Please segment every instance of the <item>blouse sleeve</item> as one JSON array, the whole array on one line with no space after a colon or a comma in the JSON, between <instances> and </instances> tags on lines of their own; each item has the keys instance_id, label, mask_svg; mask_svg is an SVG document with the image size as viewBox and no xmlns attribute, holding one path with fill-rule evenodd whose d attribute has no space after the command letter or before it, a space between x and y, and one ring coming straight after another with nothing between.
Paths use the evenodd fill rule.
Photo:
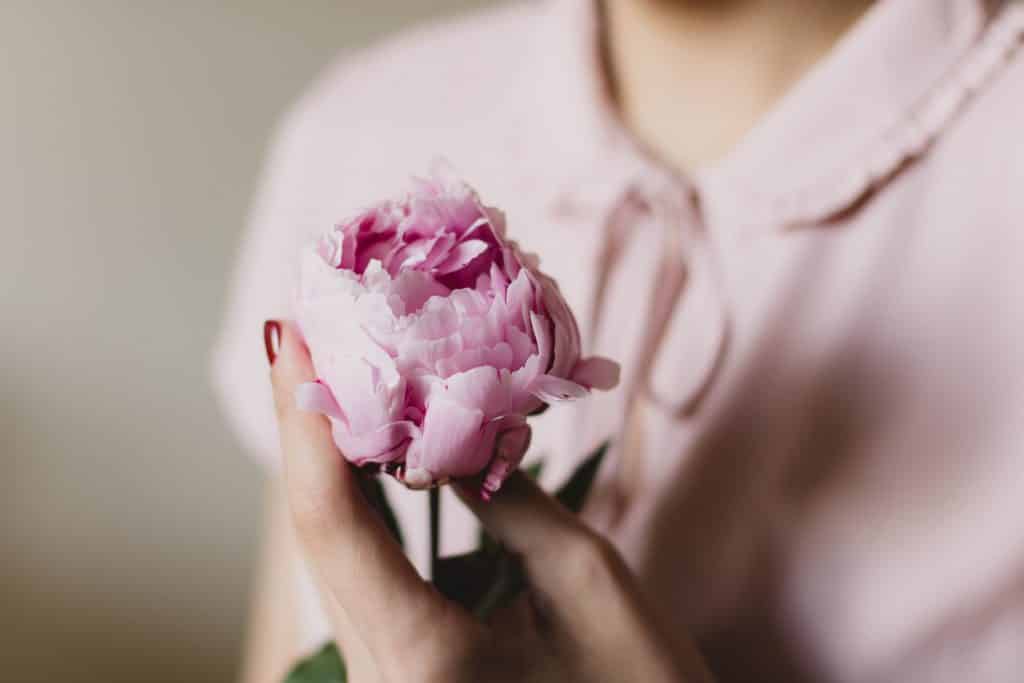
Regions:
<instances>
[{"instance_id":1,"label":"blouse sleeve","mask_svg":"<svg viewBox=\"0 0 1024 683\"><path fill-rule=\"evenodd\" d=\"M278 438L261 327L266 319L289 319L292 315L292 300L297 272L298 250L323 228L317 211L319 203L310 193L310 181L315 174L315 131L311 129L308 103L301 103L283 121L271 144L259 190L243 235L234 272L229 287L226 310L211 359L214 388L223 412L245 449L265 464L275 469L278 463Z\"/></svg>"}]
</instances>

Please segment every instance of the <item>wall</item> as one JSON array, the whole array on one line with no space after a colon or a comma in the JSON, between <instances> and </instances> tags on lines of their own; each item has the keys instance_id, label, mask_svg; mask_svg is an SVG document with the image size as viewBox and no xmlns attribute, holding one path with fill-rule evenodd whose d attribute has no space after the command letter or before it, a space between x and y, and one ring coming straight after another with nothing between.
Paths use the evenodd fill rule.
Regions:
<instances>
[{"instance_id":1,"label":"wall","mask_svg":"<svg viewBox=\"0 0 1024 683\"><path fill-rule=\"evenodd\" d=\"M241 455L217 415L207 383L207 354L222 306L224 283L274 118L334 53L415 20L477 3L466 1L377 0L373 2L240 0L3 0L0 9L0 417L0 680L35 681L171 682L228 681L234 677L260 520L261 473Z\"/></svg>"}]
</instances>

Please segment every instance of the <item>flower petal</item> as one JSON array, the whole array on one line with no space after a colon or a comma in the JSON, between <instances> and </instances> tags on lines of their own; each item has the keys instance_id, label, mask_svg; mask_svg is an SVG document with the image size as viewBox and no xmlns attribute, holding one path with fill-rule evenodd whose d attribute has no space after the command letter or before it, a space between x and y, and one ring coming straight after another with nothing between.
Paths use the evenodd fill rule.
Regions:
<instances>
[{"instance_id":1,"label":"flower petal","mask_svg":"<svg viewBox=\"0 0 1024 683\"><path fill-rule=\"evenodd\" d=\"M346 421L342 411L329 388L320 382L307 382L299 385L296 389L295 394L296 406L301 410L320 414L340 420Z\"/></svg>"},{"instance_id":2,"label":"flower petal","mask_svg":"<svg viewBox=\"0 0 1024 683\"><path fill-rule=\"evenodd\" d=\"M464 407L457 402L442 396L431 398L426 414L422 436L414 452L410 453L408 465L412 469L426 469L436 480L447 477L472 476L481 471L490 459L491 453L480 448L484 415L482 410Z\"/></svg>"},{"instance_id":3,"label":"flower petal","mask_svg":"<svg viewBox=\"0 0 1024 683\"><path fill-rule=\"evenodd\" d=\"M532 394L546 403L578 399L588 394L587 388L575 382L548 374L539 376L534 382L532 388Z\"/></svg>"},{"instance_id":4,"label":"flower petal","mask_svg":"<svg viewBox=\"0 0 1024 683\"><path fill-rule=\"evenodd\" d=\"M554 347L551 330L551 323L549 319L537 313L531 312L530 317L532 329L537 346L541 372L547 372L550 368Z\"/></svg>"},{"instance_id":5,"label":"flower petal","mask_svg":"<svg viewBox=\"0 0 1024 683\"><path fill-rule=\"evenodd\" d=\"M450 250L445 259L436 265L436 271L440 274L448 274L463 268L476 258L488 250L489 245L482 240L472 239L460 243Z\"/></svg>"},{"instance_id":6,"label":"flower petal","mask_svg":"<svg viewBox=\"0 0 1024 683\"><path fill-rule=\"evenodd\" d=\"M454 401L465 407L483 411L485 418L490 419L502 414L509 408L509 394L506 374L506 382L502 382L502 373L494 367L481 366L451 376L447 380L443 394L446 399Z\"/></svg>"},{"instance_id":7,"label":"flower petal","mask_svg":"<svg viewBox=\"0 0 1024 683\"><path fill-rule=\"evenodd\" d=\"M576 365L571 376L572 380L584 386L592 389L609 390L618 385L620 378L620 367L618 363L607 358L596 356L580 360Z\"/></svg>"},{"instance_id":8,"label":"flower petal","mask_svg":"<svg viewBox=\"0 0 1024 683\"><path fill-rule=\"evenodd\" d=\"M360 435L352 435L343 424L338 422L333 422L334 439L345 458L356 465L360 465L370 462L391 462L405 455L403 446L419 434L419 429L410 421L400 421L384 425L376 430Z\"/></svg>"}]
</instances>

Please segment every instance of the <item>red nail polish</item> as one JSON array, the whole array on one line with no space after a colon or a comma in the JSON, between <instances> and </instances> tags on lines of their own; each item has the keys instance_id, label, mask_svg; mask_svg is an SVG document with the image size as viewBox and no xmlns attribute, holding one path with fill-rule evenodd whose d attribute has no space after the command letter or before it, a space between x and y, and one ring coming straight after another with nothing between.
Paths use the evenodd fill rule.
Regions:
<instances>
[{"instance_id":1,"label":"red nail polish","mask_svg":"<svg viewBox=\"0 0 1024 683\"><path fill-rule=\"evenodd\" d=\"M280 348L281 332L281 326L279 322L275 320L267 320L264 324L264 339L265 349L269 364L273 365L277 357Z\"/></svg>"}]
</instances>

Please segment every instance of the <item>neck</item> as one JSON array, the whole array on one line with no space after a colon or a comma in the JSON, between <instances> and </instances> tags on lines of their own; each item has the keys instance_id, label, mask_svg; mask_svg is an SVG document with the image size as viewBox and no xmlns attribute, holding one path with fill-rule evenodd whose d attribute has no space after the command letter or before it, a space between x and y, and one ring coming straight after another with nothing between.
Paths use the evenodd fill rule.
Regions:
<instances>
[{"instance_id":1,"label":"neck","mask_svg":"<svg viewBox=\"0 0 1024 683\"><path fill-rule=\"evenodd\" d=\"M726 155L766 112L817 61L861 15L873 0L627 0L604 0L610 82L623 120L645 144L675 167L691 169L709 164Z\"/></svg>"}]
</instances>

